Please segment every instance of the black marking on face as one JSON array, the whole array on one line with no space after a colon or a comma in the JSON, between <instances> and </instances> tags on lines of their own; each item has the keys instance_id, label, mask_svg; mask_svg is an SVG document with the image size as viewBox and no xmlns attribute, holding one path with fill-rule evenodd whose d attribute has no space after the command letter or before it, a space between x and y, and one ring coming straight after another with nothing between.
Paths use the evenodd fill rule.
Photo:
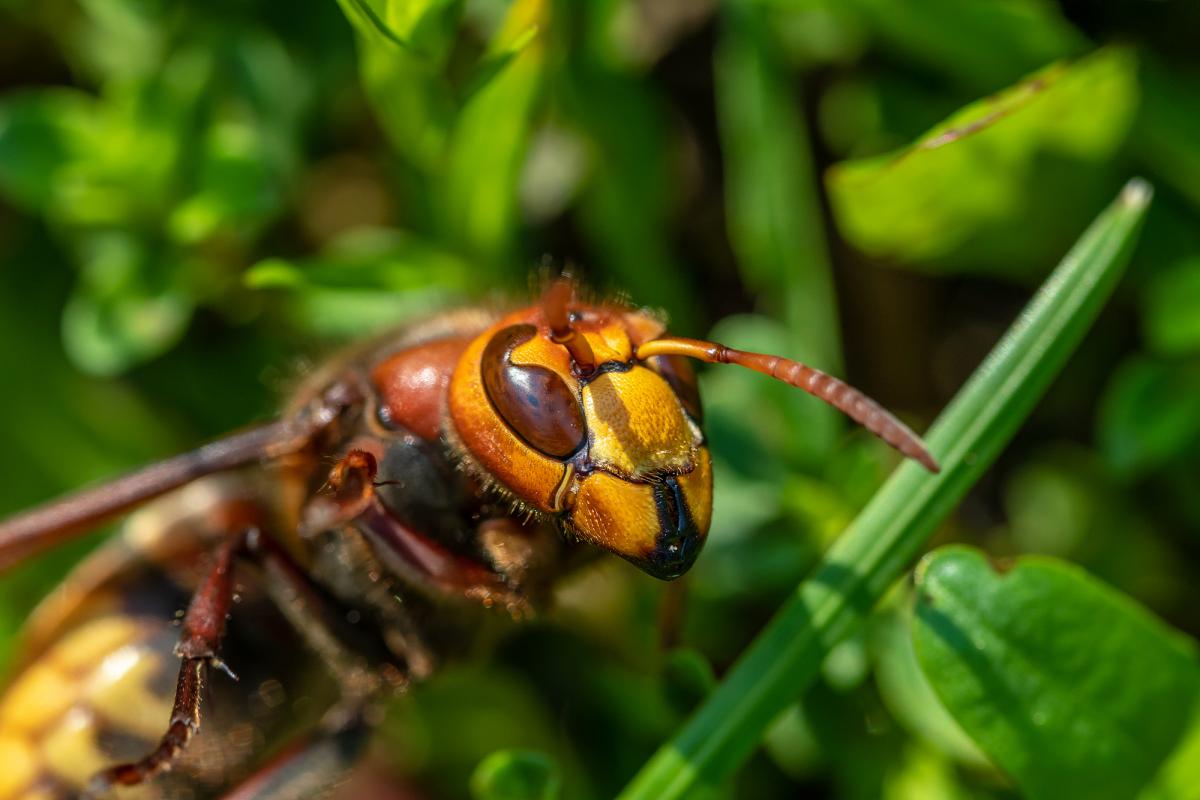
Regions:
<instances>
[{"instance_id":1,"label":"black marking on face","mask_svg":"<svg viewBox=\"0 0 1200 800\"><path fill-rule=\"evenodd\" d=\"M665 580L673 580L688 571L698 556L703 539L687 505L686 499L676 476L667 476L661 481L653 485L653 497L658 514L659 532L655 548L642 565L643 569L653 576Z\"/></svg>"}]
</instances>

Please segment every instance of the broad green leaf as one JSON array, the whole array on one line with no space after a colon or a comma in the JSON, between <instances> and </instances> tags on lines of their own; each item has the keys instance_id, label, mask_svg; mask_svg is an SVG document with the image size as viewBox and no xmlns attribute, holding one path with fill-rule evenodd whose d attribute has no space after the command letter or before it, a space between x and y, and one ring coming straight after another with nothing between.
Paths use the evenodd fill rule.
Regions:
<instances>
[{"instance_id":1,"label":"broad green leaf","mask_svg":"<svg viewBox=\"0 0 1200 800\"><path fill-rule=\"evenodd\" d=\"M784 352L794 358L836 373L841 365L840 340L828 253L822 229L822 211L803 120L797 110L793 82L770 30L758 9L734 3L725 11L715 71L725 170L727 225L738 263L747 284L766 297L772 311L783 318L789 333ZM815 466L824 459L843 423L839 415L826 405L804 402L804 398L790 394L793 430L804 430L802 462Z\"/></svg>"},{"instance_id":2,"label":"broad green leaf","mask_svg":"<svg viewBox=\"0 0 1200 800\"><path fill-rule=\"evenodd\" d=\"M1200 668L1194 647L1127 597L1098 582L1077 567L1047 557L1026 557L1001 573L978 550L948 546L926 557L916 571L918 601L913 633L918 660L939 697L971 737L1033 798L1102 800L1134 797L1153 777L1187 729L1200 694Z\"/></svg>"},{"instance_id":3,"label":"broad green leaf","mask_svg":"<svg viewBox=\"0 0 1200 800\"><path fill-rule=\"evenodd\" d=\"M544 754L527 751L507 750L491 754L481 762L471 777L471 791L475 800L556 800L561 796L562 782L557 768Z\"/></svg>"},{"instance_id":4,"label":"broad green leaf","mask_svg":"<svg viewBox=\"0 0 1200 800\"><path fill-rule=\"evenodd\" d=\"M664 800L685 797L697 787L722 781L752 753L771 723L816 678L827 652L850 633L892 584L937 527L1004 448L1091 325L1116 284L1129 257L1151 197L1150 186L1135 179L1085 233L1009 331L943 413L926 439L942 470L933 476L911 462L900 467L832 547L809 579L799 585L713 693L676 736L651 758L620 795L623 800Z\"/></svg>"},{"instance_id":5,"label":"broad green leaf","mask_svg":"<svg viewBox=\"0 0 1200 800\"><path fill-rule=\"evenodd\" d=\"M1095 209L1095 199L1111 180L1105 168L1122 146L1132 122L1138 96L1135 58L1130 50L1109 47L1077 61L1052 65L1006 91L963 108L905 150L878 157L844 162L830 169L826 181L838 226L851 243L870 255L929 270L981 270L1021 276L1039 268Z\"/></svg>"},{"instance_id":6,"label":"broad green leaf","mask_svg":"<svg viewBox=\"0 0 1200 800\"><path fill-rule=\"evenodd\" d=\"M1133 356L1118 367L1103 397L1098 420L1098 437L1100 445L1110 464L1121 473L1139 475L1179 458L1194 457L1200 438L1200 409L1195 401L1200 395L1200 364L1193 361L1177 363L1154 360L1144 356Z\"/></svg>"}]
</instances>

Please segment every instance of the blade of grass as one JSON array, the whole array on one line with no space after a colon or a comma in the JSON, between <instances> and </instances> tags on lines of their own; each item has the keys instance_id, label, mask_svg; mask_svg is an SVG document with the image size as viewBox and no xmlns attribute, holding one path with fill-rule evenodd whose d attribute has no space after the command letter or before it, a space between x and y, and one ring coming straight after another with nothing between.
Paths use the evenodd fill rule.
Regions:
<instances>
[{"instance_id":1,"label":"blade of grass","mask_svg":"<svg viewBox=\"0 0 1200 800\"><path fill-rule=\"evenodd\" d=\"M666 800L688 796L700 784L712 784L728 776L754 751L771 722L816 677L825 655L871 610L887 588L919 552L929 536L1006 445L1093 322L1124 270L1153 191L1148 184L1135 178L1086 231L996 347L939 418L926 440L942 465L941 474L931 475L911 461L901 466L831 548L812 576L802 583L677 736L654 755L621 794L622 800Z\"/></svg>"}]
</instances>

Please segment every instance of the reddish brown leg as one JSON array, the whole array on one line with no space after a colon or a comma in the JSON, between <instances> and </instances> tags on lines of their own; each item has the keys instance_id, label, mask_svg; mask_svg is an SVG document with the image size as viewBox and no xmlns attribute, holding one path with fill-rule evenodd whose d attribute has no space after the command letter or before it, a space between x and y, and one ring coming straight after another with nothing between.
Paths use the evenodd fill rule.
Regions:
<instances>
[{"instance_id":1,"label":"reddish brown leg","mask_svg":"<svg viewBox=\"0 0 1200 800\"><path fill-rule=\"evenodd\" d=\"M233 676L217 656L216 652L224 633L233 594L233 560L246 547L249 531L224 540L218 551L212 568L195 592L183 619L181 639L175 650L182 659L172 713L167 730L156 749L139 761L112 767L96 775L89 784L85 797L98 797L113 787L137 785L170 768L200 725L201 692L210 667L218 667Z\"/></svg>"}]
</instances>

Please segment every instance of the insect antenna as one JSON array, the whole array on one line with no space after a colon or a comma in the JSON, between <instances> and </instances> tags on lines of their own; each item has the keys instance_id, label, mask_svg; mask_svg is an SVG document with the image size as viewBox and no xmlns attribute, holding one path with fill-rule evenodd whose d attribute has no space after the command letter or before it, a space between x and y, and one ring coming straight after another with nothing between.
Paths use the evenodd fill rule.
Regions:
<instances>
[{"instance_id":1,"label":"insect antenna","mask_svg":"<svg viewBox=\"0 0 1200 800\"><path fill-rule=\"evenodd\" d=\"M586 339L573 328L569 307L574 297L575 285L569 278L563 277L551 282L544 291L541 300L541 306L550 331L551 340L566 347L576 365L582 372L586 373L595 369L596 361L594 354Z\"/></svg>"},{"instance_id":2,"label":"insect antenna","mask_svg":"<svg viewBox=\"0 0 1200 800\"><path fill-rule=\"evenodd\" d=\"M54 546L84 533L108 520L201 477L297 452L307 446L326 421L322 419L285 419L257 426L214 441L189 452L159 462L27 511L0 522L0 573Z\"/></svg>"},{"instance_id":3,"label":"insect antenna","mask_svg":"<svg viewBox=\"0 0 1200 800\"><path fill-rule=\"evenodd\" d=\"M904 455L917 461L932 473L940 472L940 467L917 435L872 399L853 387L836 378L800 362L777 356L739 350L717 343L680 337L666 337L645 342L638 347L637 358L641 360L660 355L677 355L696 359L708 363L735 364L772 377L816 396L837 409Z\"/></svg>"}]
</instances>

